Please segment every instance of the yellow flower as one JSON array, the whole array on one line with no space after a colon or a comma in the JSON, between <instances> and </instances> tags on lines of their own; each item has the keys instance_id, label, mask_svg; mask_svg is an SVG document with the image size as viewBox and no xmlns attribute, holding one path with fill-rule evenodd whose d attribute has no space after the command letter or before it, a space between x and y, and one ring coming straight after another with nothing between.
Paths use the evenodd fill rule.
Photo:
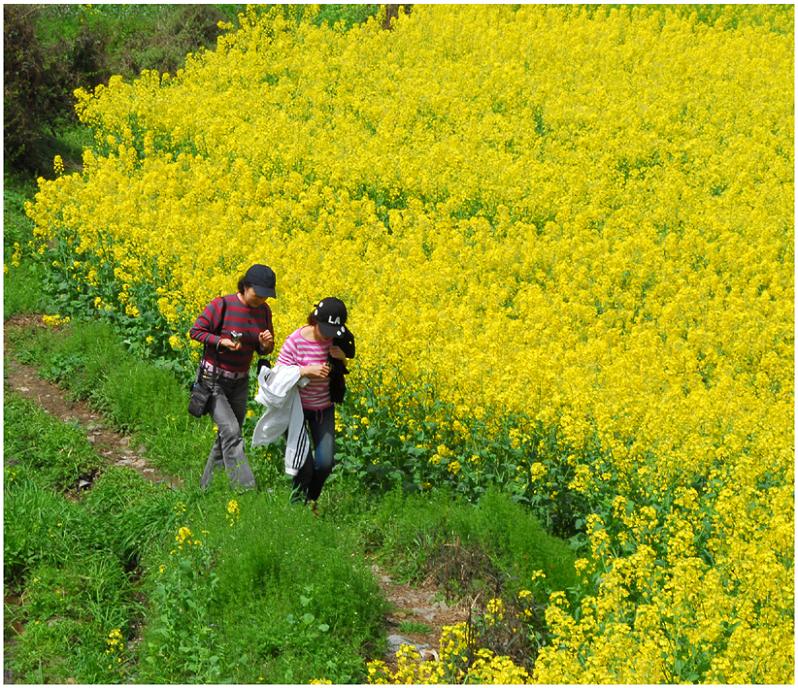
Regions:
<instances>
[{"instance_id":1,"label":"yellow flower","mask_svg":"<svg viewBox=\"0 0 798 688\"><path fill-rule=\"evenodd\" d=\"M227 513L228 524L233 527L238 520L240 515L240 508L238 503L236 499L232 499L228 501L226 509Z\"/></svg>"},{"instance_id":2,"label":"yellow flower","mask_svg":"<svg viewBox=\"0 0 798 688\"><path fill-rule=\"evenodd\" d=\"M191 539L193 535L192 531L186 526L183 526L179 528L177 535L176 533L175 539L181 549L185 543L191 544Z\"/></svg>"},{"instance_id":3,"label":"yellow flower","mask_svg":"<svg viewBox=\"0 0 798 688\"><path fill-rule=\"evenodd\" d=\"M287 19L280 8L248 8L236 29L226 25L215 49L190 58L173 77L147 69L130 82L116 76L92 91L76 89L76 114L95 131L95 152L86 150L81 171L38 180L38 194L24 209L34 226L31 246L12 249L10 268L31 255L57 271L66 295L88 300L103 319L157 322L157 331L137 333L167 341L179 361L196 360L201 347L188 343L187 332L210 298L229 290L266 241L272 268L291 279L291 295L274 314L276 331L287 332L305 318L322 277L331 292L346 293L362 354L351 379L357 406L349 441L358 442L363 418L392 419L398 436L423 438L418 482L428 483L445 463L454 481L467 480L454 461L484 447L478 469L489 479L496 464L517 456L513 485L527 497L575 505L565 517L585 520L590 554L577 567L598 582L590 599L545 608L551 642L541 649L531 680L541 683L783 683L793 679L793 582L794 540L794 140L794 9L789 5L633 6L607 11L555 5L418 5L383 32L379 19L347 31L305 17ZM476 674L452 657L443 678L456 682L520 678L501 656L484 652ZM408 657L387 680L436 681L445 666ZM699 676L676 675L675 636L704 653ZM480 40L453 45L452 36L478 36ZM551 582L530 581L537 595ZM459 647L449 630L441 645ZM254 248L220 253L218 246ZM441 321L455 329L440 338Z\"/></svg>"},{"instance_id":4,"label":"yellow flower","mask_svg":"<svg viewBox=\"0 0 798 688\"><path fill-rule=\"evenodd\" d=\"M47 327L56 328L68 324L71 320L69 316L53 315L42 315L42 321Z\"/></svg>"},{"instance_id":5,"label":"yellow flower","mask_svg":"<svg viewBox=\"0 0 798 688\"><path fill-rule=\"evenodd\" d=\"M543 478L546 474L546 469L545 465L539 462L536 462L530 465L530 478L532 482L537 482Z\"/></svg>"},{"instance_id":6,"label":"yellow flower","mask_svg":"<svg viewBox=\"0 0 798 688\"><path fill-rule=\"evenodd\" d=\"M107 649L106 650L106 654L120 652L124 647L124 639L120 628L115 628L110 631L106 640Z\"/></svg>"},{"instance_id":7,"label":"yellow flower","mask_svg":"<svg viewBox=\"0 0 798 688\"><path fill-rule=\"evenodd\" d=\"M490 626L504 619L505 606L503 600L500 598L491 598L488 602L486 606L485 620Z\"/></svg>"}]
</instances>

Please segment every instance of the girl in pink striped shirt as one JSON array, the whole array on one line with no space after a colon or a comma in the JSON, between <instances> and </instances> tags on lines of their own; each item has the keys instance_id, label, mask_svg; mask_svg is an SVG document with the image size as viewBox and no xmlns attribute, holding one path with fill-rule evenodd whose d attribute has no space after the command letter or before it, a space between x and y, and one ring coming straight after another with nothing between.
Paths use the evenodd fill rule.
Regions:
<instances>
[{"instance_id":1,"label":"girl in pink striped shirt","mask_svg":"<svg viewBox=\"0 0 798 688\"><path fill-rule=\"evenodd\" d=\"M334 297L327 297L319 302L309 316L307 324L294 331L284 342L277 360L278 365L299 366L301 376L309 379L307 386L298 388L306 422L314 447L313 458L307 460L294 479L294 500L304 498L314 509L324 483L331 472L334 464L335 432L335 406L330 397L331 358L345 361L347 357L354 357L354 338L346 327L347 311L344 302Z\"/></svg>"}]
</instances>

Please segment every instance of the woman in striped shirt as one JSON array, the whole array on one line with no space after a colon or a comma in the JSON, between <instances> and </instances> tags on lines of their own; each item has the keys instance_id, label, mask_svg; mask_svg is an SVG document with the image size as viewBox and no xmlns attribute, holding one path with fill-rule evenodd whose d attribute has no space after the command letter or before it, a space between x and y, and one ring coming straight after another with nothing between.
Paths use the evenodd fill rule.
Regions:
<instances>
[{"instance_id":1,"label":"woman in striped shirt","mask_svg":"<svg viewBox=\"0 0 798 688\"><path fill-rule=\"evenodd\" d=\"M294 479L294 498L310 502L314 510L322 488L334 465L335 433L335 406L330 397L330 357L345 361L347 357L354 357L353 337L346 327L347 311L343 301L334 297L327 297L319 302L309 316L307 324L294 331L284 342L277 360L278 365L300 366L300 376L308 378L309 382L305 387L298 388L306 422L314 445L314 456L306 461Z\"/></svg>"},{"instance_id":2,"label":"woman in striped shirt","mask_svg":"<svg viewBox=\"0 0 798 688\"><path fill-rule=\"evenodd\" d=\"M249 390L248 375L254 353L265 354L272 353L274 346L274 334L271 309L265 301L270 297L276 297L274 272L267 266L254 264L238 282L238 293L216 298L209 303L190 331L190 337L206 345L200 369L204 383L212 389L209 411L218 429L216 440L210 452L200 484L203 489L207 488L217 467L224 467L231 482L238 487L255 488L255 479L245 454L242 432Z\"/></svg>"}]
</instances>

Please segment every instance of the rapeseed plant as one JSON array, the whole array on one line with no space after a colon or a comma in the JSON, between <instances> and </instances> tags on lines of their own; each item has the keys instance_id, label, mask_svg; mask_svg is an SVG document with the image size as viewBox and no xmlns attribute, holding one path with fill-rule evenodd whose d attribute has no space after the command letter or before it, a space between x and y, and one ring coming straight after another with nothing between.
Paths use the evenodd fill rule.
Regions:
<instances>
[{"instance_id":1,"label":"rapeseed plant","mask_svg":"<svg viewBox=\"0 0 798 688\"><path fill-rule=\"evenodd\" d=\"M145 338L154 336L187 362L200 354L186 333L195 314L265 253L284 284L274 320L279 340L306 316L307 305L321 293L336 292L349 304L359 347L357 375L377 390L378 414L359 416L350 441L372 435L382 413L401 420L406 450L419 460L418 483L472 481L474 464L490 476L491 456L475 452L496 437L518 464L507 481L527 500L566 504L587 537L584 590L575 598L554 597L545 613L553 641L541 649L531 680L542 682L788 682L793 677L793 140L793 10L788 7L721 7L714 13L665 7L589 8L530 6L417 6L387 33L376 18L346 32L251 8L212 51L196 53L175 76L147 71L130 84L115 76L92 92L76 91L78 116L96 132L95 149L84 153L82 172L39 181L40 191L28 207L43 260L76 299ZM428 384L441 404L433 407L407 393Z\"/></svg>"}]
</instances>

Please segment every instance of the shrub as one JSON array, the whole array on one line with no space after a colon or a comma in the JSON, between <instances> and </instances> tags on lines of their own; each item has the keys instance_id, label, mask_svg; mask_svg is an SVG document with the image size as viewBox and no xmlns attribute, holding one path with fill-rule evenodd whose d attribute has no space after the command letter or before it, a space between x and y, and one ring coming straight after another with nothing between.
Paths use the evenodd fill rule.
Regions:
<instances>
[{"instance_id":1,"label":"shrub","mask_svg":"<svg viewBox=\"0 0 798 688\"><path fill-rule=\"evenodd\" d=\"M57 51L47 51L36 35L35 24L41 8L30 5L4 5L4 155L7 163L29 169L42 170L40 161L37 157L42 138L48 131L52 135L55 124L71 111L72 94L67 86L68 74L68 61Z\"/></svg>"}]
</instances>

